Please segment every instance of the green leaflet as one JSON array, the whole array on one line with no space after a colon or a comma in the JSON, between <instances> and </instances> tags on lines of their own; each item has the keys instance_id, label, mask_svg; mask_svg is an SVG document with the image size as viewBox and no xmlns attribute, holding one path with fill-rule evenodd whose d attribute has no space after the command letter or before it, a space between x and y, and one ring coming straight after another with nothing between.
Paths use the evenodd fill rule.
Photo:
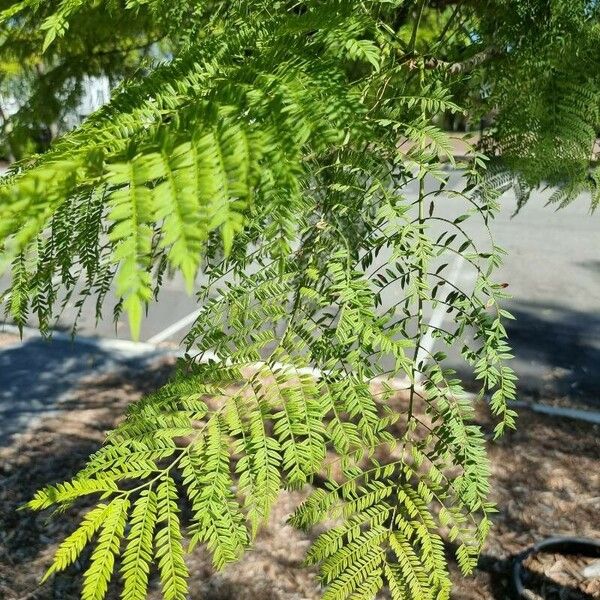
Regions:
<instances>
[{"instance_id":1,"label":"green leaflet","mask_svg":"<svg viewBox=\"0 0 600 600\"><path fill-rule=\"evenodd\" d=\"M107 180L109 185L119 187L111 193L109 199L111 206L109 217L114 223L110 236L111 241L116 242L113 261L120 263L119 272L116 279L117 293L124 298L124 306L128 313L133 337L138 339L143 307L152 297L151 279L148 269L151 258L154 214L152 193L145 185L151 178L151 162L147 157L143 160L139 158L129 163L109 165Z\"/></svg>"},{"instance_id":2,"label":"green leaflet","mask_svg":"<svg viewBox=\"0 0 600 600\"><path fill-rule=\"evenodd\" d=\"M60 545L54 557L53 563L42 578L42 582L56 572L61 571L74 562L104 522L110 507L105 504L99 504L98 506L87 513L84 518L78 529L65 539Z\"/></svg>"},{"instance_id":3,"label":"green leaflet","mask_svg":"<svg viewBox=\"0 0 600 600\"><path fill-rule=\"evenodd\" d=\"M74 479L73 481L46 487L36 492L34 498L28 502L27 506L34 510L40 510L49 507L56 503L69 503L82 496L97 493L109 493L117 490L115 483L109 478L87 478L80 480Z\"/></svg>"},{"instance_id":4,"label":"green leaflet","mask_svg":"<svg viewBox=\"0 0 600 600\"><path fill-rule=\"evenodd\" d=\"M100 600L105 596L115 563L115 556L119 553L121 541L125 528L129 503L126 499L114 499L107 508L96 548L92 554L89 567L84 575L82 594L82 600Z\"/></svg>"},{"instance_id":5,"label":"green leaflet","mask_svg":"<svg viewBox=\"0 0 600 600\"><path fill-rule=\"evenodd\" d=\"M157 519L157 494L151 489L143 491L135 503L131 517L127 546L123 554L121 572L124 582L122 597L125 600L143 600L146 596L147 592L149 571L153 553L154 531Z\"/></svg>"},{"instance_id":6,"label":"green leaflet","mask_svg":"<svg viewBox=\"0 0 600 600\"><path fill-rule=\"evenodd\" d=\"M200 542L206 543L213 556L213 561L216 568L220 568L240 557L248 543L248 536L243 515L232 491L233 483L231 478L230 457L226 434L222 421L218 417L209 423L206 441L199 455L190 454L188 461L187 483L190 487L190 495L193 501L194 521L191 530L192 534L190 549Z\"/></svg>"},{"instance_id":7,"label":"green leaflet","mask_svg":"<svg viewBox=\"0 0 600 600\"><path fill-rule=\"evenodd\" d=\"M236 472L239 476L239 487L245 498L245 506L253 537L264 522L268 519L272 505L278 497L281 484L280 466L281 462L280 444L267 433L265 423L268 413L268 409L263 401L257 398L258 410L250 411L241 396L235 395L229 400L229 406L223 417L232 435L239 435L241 438L235 450L241 454L236 466Z\"/></svg>"},{"instance_id":8,"label":"green leaflet","mask_svg":"<svg viewBox=\"0 0 600 600\"><path fill-rule=\"evenodd\" d=\"M177 501L177 490L173 481L169 476L165 476L159 483L157 491L157 507L159 515L157 528L154 540L156 550L155 554L158 564L163 595L166 600L184 600L187 595L187 583L188 571L183 556L182 536L179 523Z\"/></svg>"},{"instance_id":9,"label":"green leaflet","mask_svg":"<svg viewBox=\"0 0 600 600\"><path fill-rule=\"evenodd\" d=\"M449 598L449 583L443 542L435 532L437 525L429 507L434 495L421 480L416 490L407 483L400 483L405 477L411 477L409 469L394 471L394 465L387 465L358 472L343 485L330 484L330 491L325 493L319 490L301 506L291 521L298 525L308 518L312 521L320 521L327 515L336 515L336 505L342 506L345 522L318 536L308 553L308 562L320 564L321 577L328 588L324 598L345 598L362 593L376 594L387 583L393 598ZM364 480L360 486L349 486L350 481ZM396 559L391 561L390 551Z\"/></svg>"}]
</instances>

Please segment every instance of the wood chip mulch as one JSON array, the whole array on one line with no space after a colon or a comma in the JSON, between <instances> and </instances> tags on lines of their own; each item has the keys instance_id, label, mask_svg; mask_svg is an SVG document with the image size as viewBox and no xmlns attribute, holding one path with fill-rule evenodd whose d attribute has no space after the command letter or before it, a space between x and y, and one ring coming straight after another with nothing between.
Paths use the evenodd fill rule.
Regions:
<instances>
[{"instance_id":1,"label":"wood chip mulch","mask_svg":"<svg viewBox=\"0 0 600 600\"><path fill-rule=\"evenodd\" d=\"M86 508L79 505L56 517L16 509L44 484L64 480L79 469L123 413L126 405L165 381L172 367L165 362L150 372L105 377L82 384L61 406L62 411L21 436L8 448L0 449L0 600L74 600L79 597L83 561L38 588L39 579L47 568L58 543L72 530ZM542 538L561 534L600 538L600 426L548 417L523 410L516 430L490 446L493 474L493 496L500 509L476 573L470 578L461 578L454 562L450 563L455 585L453 596L456 600L507 600L510 596L509 577L512 557ZM287 516L303 496L296 492L282 494L271 520L258 537L254 548L238 563L219 573L213 573L208 555L200 549L189 558L191 600L316 600L320 595L316 574L301 564L311 538L286 526ZM600 597L600 580L580 577L586 559L548 554L530 559L525 565L534 598L581 600ZM480 422L488 433L493 429L485 408L480 408ZM150 600L161 598L158 580L152 577ZM108 597L118 598L118 586L114 586Z\"/></svg>"},{"instance_id":2,"label":"wood chip mulch","mask_svg":"<svg viewBox=\"0 0 600 600\"><path fill-rule=\"evenodd\" d=\"M525 572L524 583L527 589L536 590L532 595L545 599L568 600L580 598L585 594L595 598L600 597L600 577L588 577L585 571L596 564L597 560L592 557L574 556L552 553L541 553L529 557L524 562Z\"/></svg>"}]
</instances>

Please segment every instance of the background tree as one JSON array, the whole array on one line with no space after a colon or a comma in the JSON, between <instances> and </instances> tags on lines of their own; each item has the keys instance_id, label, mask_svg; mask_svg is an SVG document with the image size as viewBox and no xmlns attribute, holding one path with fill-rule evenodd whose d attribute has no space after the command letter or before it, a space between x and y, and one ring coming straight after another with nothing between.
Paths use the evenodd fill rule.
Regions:
<instances>
[{"instance_id":1,"label":"background tree","mask_svg":"<svg viewBox=\"0 0 600 600\"><path fill-rule=\"evenodd\" d=\"M394 598L448 598L450 585L441 533L456 543L458 563L466 574L473 569L491 523L485 438L474 420L473 401L446 363L443 351L428 355L423 340L427 334L459 348L498 421L496 435L513 426L514 373L503 363L510 355L503 326L502 289L491 277L503 254L492 241L482 249L469 234L474 219L490 225L500 193L514 180L524 200L530 187L546 181L559 186L561 203L587 188L597 197L593 149L597 124L598 10L595 2L512 0L440 2L381 0L179 2L66 0L50 4L27 0L10 4L1 15L6 49L36 21L44 36L37 49L61 61L71 34L87 40L84 26L103 17L139 23L146 41L154 38L145 27L158 27L173 56L142 76L132 74L105 106L44 153L14 165L0 188L0 234L3 264L13 275L4 300L13 319L23 325L33 311L43 332L49 331L55 311L68 299L95 300L99 311L113 282L120 298L114 314L126 311L135 337L146 305L158 295L165 274L181 273L203 308L186 338L188 352L173 382L131 407L125 420L71 481L42 489L29 504L30 509L62 508L89 494L100 498L76 531L64 541L48 574L66 568L93 539L95 546L83 585L84 599L102 599L118 563L126 599L145 597L151 562L157 563L166 599L186 598L186 570L183 540L208 546L217 569L238 558L249 545L281 489L319 483L289 521L301 529L327 522L306 559L319 564L327 598L370 598L385 586ZM465 171L465 190L449 190L443 161L454 162L452 142L439 125L449 112L494 120L480 144L490 159L474 151ZM473 286L462 290L445 277L449 258L458 254L470 264ZM451 327L430 329L424 315L440 304L452 315ZM192 516L185 536L179 510L189 504ZM402 380L406 381L406 403L392 401ZM113 43L122 37L118 28L105 28ZM397 303L385 301L390 286ZM440 186L427 192L433 178Z\"/></svg>"},{"instance_id":2,"label":"background tree","mask_svg":"<svg viewBox=\"0 0 600 600\"><path fill-rule=\"evenodd\" d=\"M133 76L143 76L170 48L165 38L166 30L161 24L159 18L147 11L130 20L116 2L109 11L104 4L97 3L77 12L68 22L57 39L52 37L51 18L59 4L55 2L38 3L36 10L12 12L15 2L2 2L6 18L0 27L0 50L3 62L0 72L0 97L5 102L11 98L19 108L13 115L0 103L1 114L0 143L4 150L4 156L10 160L21 158L36 151L45 151L56 137L70 128L78 106L93 78L107 77L113 88L126 78Z\"/></svg>"}]
</instances>

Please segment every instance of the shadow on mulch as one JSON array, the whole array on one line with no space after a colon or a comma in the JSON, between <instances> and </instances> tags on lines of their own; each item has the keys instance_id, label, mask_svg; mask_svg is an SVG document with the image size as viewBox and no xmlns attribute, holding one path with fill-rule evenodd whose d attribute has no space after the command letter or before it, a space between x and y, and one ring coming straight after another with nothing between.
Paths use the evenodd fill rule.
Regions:
<instances>
[{"instance_id":1,"label":"shadow on mulch","mask_svg":"<svg viewBox=\"0 0 600 600\"><path fill-rule=\"evenodd\" d=\"M62 515L54 517L46 513L37 513L27 510L18 510L40 487L68 479L84 466L88 456L99 448L107 430L113 428L117 419L123 415L128 403L155 389L167 379L172 371L172 365L164 364L151 369L141 377L125 370L117 376L109 375L82 383L74 393L57 407L57 413L32 430L17 437L12 447L2 449L0 455L0 598L77 598L80 592L74 589L71 597L65 585L68 580L75 581L74 571L59 575L51 584L38 589L36 585L48 564L56 545L69 533L86 507L82 501ZM70 571L80 570L81 565L76 564Z\"/></svg>"}]
</instances>

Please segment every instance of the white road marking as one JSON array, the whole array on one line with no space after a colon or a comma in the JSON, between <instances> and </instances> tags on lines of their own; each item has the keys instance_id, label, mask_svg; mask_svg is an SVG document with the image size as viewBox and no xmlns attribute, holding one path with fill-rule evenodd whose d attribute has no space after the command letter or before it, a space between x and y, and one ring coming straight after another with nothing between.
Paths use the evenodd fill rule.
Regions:
<instances>
[{"instance_id":1,"label":"white road marking","mask_svg":"<svg viewBox=\"0 0 600 600\"><path fill-rule=\"evenodd\" d=\"M153 344L157 344L166 340L186 327L192 324L198 317L201 313L202 309L198 309L180 319L148 339L146 343Z\"/></svg>"},{"instance_id":2,"label":"white road marking","mask_svg":"<svg viewBox=\"0 0 600 600\"><path fill-rule=\"evenodd\" d=\"M426 332L423 336L417 356L416 361L417 365L421 364L424 365L431 359L431 355L435 344L434 332L443 325L446 317L447 304L439 303L434 310L427 326ZM450 284L457 285L465 261L463 257L457 254L453 260L450 273L447 279ZM420 372L418 379L423 375Z\"/></svg>"}]
</instances>

